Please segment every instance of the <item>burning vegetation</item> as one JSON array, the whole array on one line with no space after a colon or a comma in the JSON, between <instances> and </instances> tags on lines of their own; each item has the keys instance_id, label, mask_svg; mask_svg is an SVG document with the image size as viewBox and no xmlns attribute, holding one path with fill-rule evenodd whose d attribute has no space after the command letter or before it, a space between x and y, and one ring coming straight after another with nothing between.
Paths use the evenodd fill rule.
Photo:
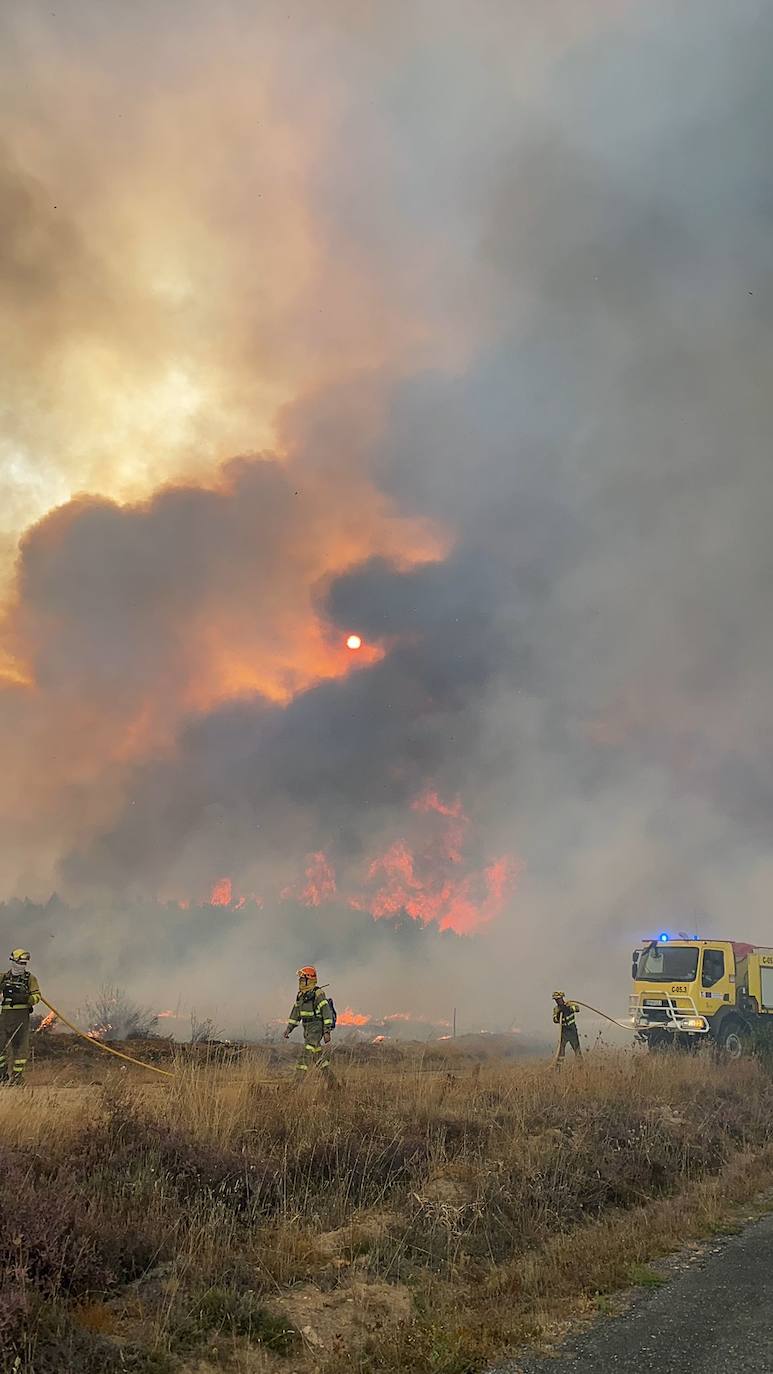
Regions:
<instances>
[{"instance_id":1,"label":"burning vegetation","mask_svg":"<svg viewBox=\"0 0 773 1374\"><path fill-rule=\"evenodd\" d=\"M87 1001L79 1016L80 1021L86 1028L85 1032L88 1037L96 1040L113 1041L144 1040L155 1036L160 1014L134 1002L121 988L114 986L103 986L93 1001ZM165 1017L174 1013L160 1013Z\"/></svg>"},{"instance_id":2,"label":"burning vegetation","mask_svg":"<svg viewBox=\"0 0 773 1374\"><path fill-rule=\"evenodd\" d=\"M282 889L281 896L283 900L293 899L308 907L318 907L333 900L337 894L337 887L335 871L324 852L318 851L306 857L303 881L295 885L289 885Z\"/></svg>"},{"instance_id":3,"label":"burning vegetation","mask_svg":"<svg viewBox=\"0 0 773 1374\"><path fill-rule=\"evenodd\" d=\"M353 1027L360 1028L368 1025L371 1019L369 1015L356 1012L350 1007L347 1007L338 1012L338 1025L346 1027Z\"/></svg>"},{"instance_id":4,"label":"burning vegetation","mask_svg":"<svg viewBox=\"0 0 773 1374\"><path fill-rule=\"evenodd\" d=\"M404 917L461 935L473 934L501 914L509 897L514 893L522 863L512 856L499 856L476 868L468 858L471 824L458 798L446 803L432 787L419 794L411 803L408 815L417 821L418 834L412 839L401 836L392 840L383 852L363 863L358 876L347 864L347 880L340 884L333 861L322 849L306 856L302 877L281 887L279 901L293 901L309 908L319 908L339 902L370 915L374 920ZM262 898L242 894L237 897L233 879L224 876L214 883L209 896L210 905L238 910L250 905L262 905Z\"/></svg>"},{"instance_id":5,"label":"burning vegetation","mask_svg":"<svg viewBox=\"0 0 773 1374\"><path fill-rule=\"evenodd\" d=\"M212 888L209 901L212 906L230 906L233 901L233 887L231 879L226 877L216 881Z\"/></svg>"}]
</instances>

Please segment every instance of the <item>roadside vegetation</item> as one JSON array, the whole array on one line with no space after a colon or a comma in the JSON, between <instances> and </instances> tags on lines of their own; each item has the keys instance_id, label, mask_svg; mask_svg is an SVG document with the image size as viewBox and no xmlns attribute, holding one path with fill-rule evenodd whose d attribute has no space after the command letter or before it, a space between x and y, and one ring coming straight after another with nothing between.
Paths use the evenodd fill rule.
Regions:
<instances>
[{"instance_id":1,"label":"roadside vegetation","mask_svg":"<svg viewBox=\"0 0 773 1374\"><path fill-rule=\"evenodd\" d=\"M567 1316L604 1307L604 1295L635 1280L653 1257L725 1224L728 1211L773 1185L773 1080L759 1063L722 1064L706 1058L599 1052L557 1074L542 1063L471 1062L449 1050L445 1056L394 1052L389 1060L339 1064L336 1089L312 1080L296 1085L260 1051L239 1059L180 1060L177 1079L150 1083L109 1067L100 1084L70 1078L0 1095L0 1364L1 1374L119 1374L207 1374L214 1369L258 1374L339 1373L342 1367L365 1374L466 1374L522 1340L538 1339Z\"/></svg>"}]
</instances>

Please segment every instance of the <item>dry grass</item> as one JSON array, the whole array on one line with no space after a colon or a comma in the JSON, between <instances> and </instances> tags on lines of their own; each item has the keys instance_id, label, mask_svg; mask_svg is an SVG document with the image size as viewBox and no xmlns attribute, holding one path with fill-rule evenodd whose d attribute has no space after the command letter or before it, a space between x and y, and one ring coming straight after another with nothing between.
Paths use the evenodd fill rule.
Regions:
<instances>
[{"instance_id":1,"label":"dry grass","mask_svg":"<svg viewBox=\"0 0 773 1374\"><path fill-rule=\"evenodd\" d=\"M542 1333L569 1314L593 1309L600 1294L625 1284L635 1266L716 1225L727 1209L773 1183L773 1082L757 1064L721 1065L709 1059L601 1053L556 1075L546 1064L473 1064L449 1055L443 1071L427 1072L427 1055L409 1053L382 1066L348 1064L338 1071L338 1087L276 1078L268 1053L237 1064L181 1062L176 1080L145 1084L113 1071L104 1087L46 1086L0 1095L0 1369L41 1374L68 1368L90 1374L162 1374L176 1370L296 1371L312 1361L321 1374L345 1366L369 1374L415 1370L465 1374L505 1346Z\"/></svg>"}]
</instances>

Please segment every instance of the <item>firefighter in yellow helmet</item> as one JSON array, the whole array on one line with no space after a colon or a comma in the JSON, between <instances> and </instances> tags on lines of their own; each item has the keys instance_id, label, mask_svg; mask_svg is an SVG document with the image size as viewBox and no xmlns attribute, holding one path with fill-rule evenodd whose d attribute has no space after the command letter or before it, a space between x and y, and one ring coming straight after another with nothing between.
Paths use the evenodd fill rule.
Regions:
<instances>
[{"instance_id":1,"label":"firefighter in yellow helmet","mask_svg":"<svg viewBox=\"0 0 773 1374\"><path fill-rule=\"evenodd\" d=\"M10 955L10 968L0 976L0 1084L21 1084L26 1067L29 1048L31 1011L41 998L37 979L27 968L30 957L29 951L15 948Z\"/></svg>"},{"instance_id":2,"label":"firefighter in yellow helmet","mask_svg":"<svg viewBox=\"0 0 773 1374\"><path fill-rule=\"evenodd\" d=\"M297 997L290 1012L284 1038L288 1039L297 1025L301 1025L303 1030L304 1046L303 1054L296 1067L301 1073L313 1068L328 1069L330 1064L329 1053L332 1032L335 1023L333 1007L325 993L318 985L316 967L306 966L298 970L299 987Z\"/></svg>"},{"instance_id":3,"label":"firefighter in yellow helmet","mask_svg":"<svg viewBox=\"0 0 773 1374\"><path fill-rule=\"evenodd\" d=\"M553 1012L553 1023L560 1026L560 1039L557 1052L556 1063L564 1061L567 1046L571 1046L577 1058L581 1058L582 1054L576 1022L576 1017L579 1010L578 1004L566 1000L564 991L554 991L553 998L555 1004Z\"/></svg>"}]
</instances>

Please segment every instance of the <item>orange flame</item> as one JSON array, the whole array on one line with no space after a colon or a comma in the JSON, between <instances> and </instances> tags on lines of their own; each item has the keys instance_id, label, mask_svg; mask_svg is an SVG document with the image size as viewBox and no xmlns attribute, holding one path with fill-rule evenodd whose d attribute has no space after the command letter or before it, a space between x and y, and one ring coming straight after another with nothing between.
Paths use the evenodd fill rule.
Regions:
<instances>
[{"instance_id":1,"label":"orange flame","mask_svg":"<svg viewBox=\"0 0 773 1374\"><path fill-rule=\"evenodd\" d=\"M213 885L210 896L210 905L223 907L231 904L232 898L232 882L230 878L226 877L220 879Z\"/></svg>"},{"instance_id":2,"label":"orange flame","mask_svg":"<svg viewBox=\"0 0 773 1374\"><path fill-rule=\"evenodd\" d=\"M376 919L406 914L413 919L461 934L470 934L499 915L518 875L519 863L507 857L497 858L482 870L473 870L456 877L448 866L459 867L463 862L465 837L470 823L458 798L450 802L442 800L431 787L412 802L413 812L438 815L443 823L440 829L418 853L402 838L395 840L384 854L372 860L367 871L367 882L376 886L370 893L349 899L351 906L368 912Z\"/></svg>"},{"instance_id":3,"label":"orange flame","mask_svg":"<svg viewBox=\"0 0 773 1374\"><path fill-rule=\"evenodd\" d=\"M459 934L470 934L499 915L507 895L515 883L519 869L514 861L505 857L496 860L481 873L474 872L455 880L432 871L418 861L404 840L398 840L382 856L372 861L368 870L368 879L379 884L370 897L352 899L351 904L358 909L367 910L376 919L405 914L425 924L436 923L440 929L452 930Z\"/></svg>"},{"instance_id":4,"label":"orange flame","mask_svg":"<svg viewBox=\"0 0 773 1374\"><path fill-rule=\"evenodd\" d=\"M463 847L466 833L470 823L461 805L461 800L457 797L453 803L446 803L442 801L435 790L429 789L411 803L411 809L416 812L425 814L434 813L445 819L448 823L440 832L436 841L438 847L448 861L455 864L461 864L463 857Z\"/></svg>"},{"instance_id":5,"label":"orange flame","mask_svg":"<svg viewBox=\"0 0 773 1374\"><path fill-rule=\"evenodd\" d=\"M458 797L445 801L431 786L411 802L411 812L431 818L420 826L425 842L415 848L403 837L394 840L382 855L370 860L361 889L344 897L351 908L369 913L375 919L407 915L412 919L460 934L472 934L499 915L521 872L520 861L502 855L481 868L470 868L465 862L465 843L471 823ZM302 879L280 889L280 900L293 900L311 908L320 908L338 895L337 875L332 862L321 849L306 856ZM264 902L256 896L236 895L231 877L221 877L212 887L209 902L212 907L228 907L234 911L243 910L250 899L260 908Z\"/></svg>"},{"instance_id":6,"label":"orange flame","mask_svg":"<svg viewBox=\"0 0 773 1374\"><path fill-rule=\"evenodd\" d=\"M37 1028L37 1033L41 1032L50 1028L54 1024L57 1019L57 1015L52 1011L50 1011Z\"/></svg>"},{"instance_id":7,"label":"orange flame","mask_svg":"<svg viewBox=\"0 0 773 1374\"><path fill-rule=\"evenodd\" d=\"M344 1010L338 1013L337 1020L338 1025L342 1025L360 1027L368 1025L372 1018L368 1015L355 1012L351 1007L346 1007Z\"/></svg>"},{"instance_id":8,"label":"orange flame","mask_svg":"<svg viewBox=\"0 0 773 1374\"><path fill-rule=\"evenodd\" d=\"M460 819L467 822L467 818L463 811L460 799L457 797L453 803L444 803L439 797L437 792L433 789L429 789L411 802L411 810L425 813L433 811L442 816L448 818Z\"/></svg>"},{"instance_id":9,"label":"orange flame","mask_svg":"<svg viewBox=\"0 0 773 1374\"><path fill-rule=\"evenodd\" d=\"M284 888L280 895L283 900L294 899L309 907L318 907L336 895L337 887L335 871L323 851L318 851L307 856L304 872L306 881L304 886L299 889L290 885Z\"/></svg>"}]
</instances>

